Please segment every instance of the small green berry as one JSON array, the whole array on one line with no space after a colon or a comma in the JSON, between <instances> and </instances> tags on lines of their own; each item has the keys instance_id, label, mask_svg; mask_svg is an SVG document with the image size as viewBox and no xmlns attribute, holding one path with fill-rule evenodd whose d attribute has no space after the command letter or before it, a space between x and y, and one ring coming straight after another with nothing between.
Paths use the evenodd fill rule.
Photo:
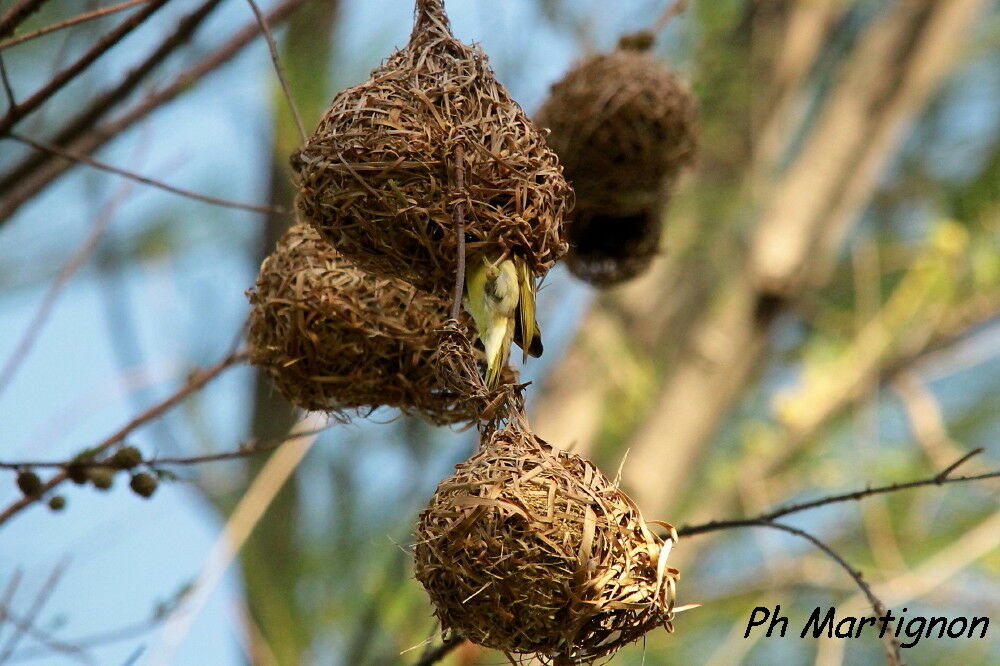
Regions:
<instances>
[{"instance_id":1,"label":"small green berry","mask_svg":"<svg viewBox=\"0 0 1000 666\"><path fill-rule=\"evenodd\" d=\"M126 446L117 450L108 461L110 465L116 469L123 470L131 469L142 463L142 457L141 453L136 447L130 446Z\"/></svg>"},{"instance_id":2,"label":"small green berry","mask_svg":"<svg viewBox=\"0 0 1000 666\"><path fill-rule=\"evenodd\" d=\"M131 478L130 485L131 489L137 494L145 498L149 498L156 490L158 485L157 479L152 475L145 473L138 473Z\"/></svg>"},{"instance_id":3,"label":"small green berry","mask_svg":"<svg viewBox=\"0 0 1000 666\"><path fill-rule=\"evenodd\" d=\"M53 495L48 501L48 505L51 510L56 511L60 511L64 509L66 505L66 500L64 496L60 495Z\"/></svg>"},{"instance_id":4,"label":"small green berry","mask_svg":"<svg viewBox=\"0 0 1000 666\"><path fill-rule=\"evenodd\" d=\"M95 488L102 490L106 490L112 487L115 471L109 467L97 466L88 468L87 473L88 478Z\"/></svg>"},{"instance_id":5,"label":"small green berry","mask_svg":"<svg viewBox=\"0 0 1000 666\"><path fill-rule=\"evenodd\" d=\"M27 470L19 473L17 477L16 482L18 487L25 497L34 497L40 494L42 487L42 482L38 475L32 471Z\"/></svg>"}]
</instances>

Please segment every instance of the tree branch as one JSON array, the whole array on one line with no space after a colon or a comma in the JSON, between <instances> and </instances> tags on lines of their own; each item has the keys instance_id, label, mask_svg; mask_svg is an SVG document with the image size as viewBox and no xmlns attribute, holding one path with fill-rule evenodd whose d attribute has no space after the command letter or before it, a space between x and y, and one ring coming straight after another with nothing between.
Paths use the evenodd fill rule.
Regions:
<instances>
[{"instance_id":1,"label":"tree branch","mask_svg":"<svg viewBox=\"0 0 1000 666\"><path fill-rule=\"evenodd\" d=\"M122 176L131 180L191 199L219 206L270 214L285 214L286 210L277 206L244 203L203 194L171 185L106 163L77 152L61 148L55 145L10 132L8 136L12 139L30 146L38 151L47 152L72 161L82 163L100 170Z\"/></svg>"},{"instance_id":2,"label":"tree branch","mask_svg":"<svg viewBox=\"0 0 1000 666\"><path fill-rule=\"evenodd\" d=\"M865 595L878 616L886 616L886 607L874 593L859 571L855 569L829 545L803 530L779 523L764 521L753 525L759 527L767 527L780 530L806 539L826 554L846 571ZM889 632L885 635L883 644L886 654L886 661L891 666L902 666L903 662L901 657L899 641L895 636L894 632Z\"/></svg>"},{"instance_id":3,"label":"tree branch","mask_svg":"<svg viewBox=\"0 0 1000 666\"><path fill-rule=\"evenodd\" d=\"M228 355L212 366L193 373L185 384L171 395L135 417L112 434L88 449L89 457L95 456L121 442L137 428L167 412L188 396L202 388L225 370L246 360L246 352L237 352ZM25 508L36 502L47 493L67 479L68 475L64 471L56 474L43 484L38 493L29 497L24 497L12 503L0 513L0 526Z\"/></svg>"},{"instance_id":4,"label":"tree branch","mask_svg":"<svg viewBox=\"0 0 1000 666\"><path fill-rule=\"evenodd\" d=\"M47 0L21 0L0 16L0 38L6 37L14 32L17 26L25 20L33 13L37 11Z\"/></svg>"},{"instance_id":5,"label":"tree branch","mask_svg":"<svg viewBox=\"0 0 1000 666\"><path fill-rule=\"evenodd\" d=\"M151 0L128 0L111 6L95 9L57 22L28 33L15 37L0 42L0 51L62 29L131 8L139 4L148 2Z\"/></svg>"},{"instance_id":6,"label":"tree branch","mask_svg":"<svg viewBox=\"0 0 1000 666\"><path fill-rule=\"evenodd\" d=\"M120 83L98 94L89 105L63 124L62 129L54 133L49 143L63 148L86 132L112 108L133 92L144 79L172 53L189 40L196 30L219 4L222 0L207 0L194 10L180 19L173 30L138 64L129 70ZM0 178L0 195L5 194L55 157L49 153L35 153L26 157Z\"/></svg>"},{"instance_id":7,"label":"tree branch","mask_svg":"<svg viewBox=\"0 0 1000 666\"><path fill-rule=\"evenodd\" d=\"M89 232L81 245L61 267L43 297L41 302L17 344L6 361L0 369L0 397L4 393L40 334L60 294L67 284L93 253L103 235L113 220L118 207L125 201L133 185L129 183L123 187L104 205L91 225Z\"/></svg>"},{"instance_id":8,"label":"tree branch","mask_svg":"<svg viewBox=\"0 0 1000 666\"><path fill-rule=\"evenodd\" d=\"M157 108L181 95L203 76L231 60L259 34L260 28L256 21L251 21L222 45L208 54L200 61L180 74L168 86L152 93L116 119L97 127L75 140L68 148L79 154L90 153L111 140ZM72 164L62 163L48 163L45 168L35 171L32 175L13 182L10 191L4 193L3 201L0 205L0 227L22 205L68 169ZM271 24L282 20L303 4L306 0L283 0L265 16Z\"/></svg>"},{"instance_id":9,"label":"tree branch","mask_svg":"<svg viewBox=\"0 0 1000 666\"><path fill-rule=\"evenodd\" d=\"M300 437L317 435L329 429L332 425L326 425L322 427L287 435L281 438L262 443L241 445L237 450L194 456L164 457L143 458L135 467L144 466L155 468L165 465L183 466L246 458L258 454L272 451L287 442ZM34 461L0 462L0 469L12 470L57 468L61 469L72 465L84 468L112 467L110 460L83 460L72 459L60 461Z\"/></svg>"},{"instance_id":10,"label":"tree branch","mask_svg":"<svg viewBox=\"0 0 1000 666\"><path fill-rule=\"evenodd\" d=\"M0 120L0 136L4 136L22 119L36 110L45 102L86 69L103 54L109 50L166 4L170 0L151 0L149 5L131 15L114 29L103 36L76 61L55 75L34 94L15 107L8 110L7 114Z\"/></svg>"},{"instance_id":11,"label":"tree branch","mask_svg":"<svg viewBox=\"0 0 1000 666\"><path fill-rule=\"evenodd\" d=\"M263 16L260 9L255 0L247 0L262 31L268 46L273 66L300 137L300 141L304 145L307 140L307 135L297 107L292 96L281 66L276 44L269 27L267 19Z\"/></svg>"},{"instance_id":12,"label":"tree branch","mask_svg":"<svg viewBox=\"0 0 1000 666\"><path fill-rule=\"evenodd\" d=\"M834 495L777 509L751 518L711 521L707 523L683 526L677 530L678 536L691 536L726 529L752 526L767 523L791 514L845 501L858 501L873 496L928 486L977 481L995 478L1000 478L1000 470L977 475L954 477L950 475L960 466L984 450L980 448L968 453L941 472L931 477L907 482L901 482Z\"/></svg>"}]
</instances>

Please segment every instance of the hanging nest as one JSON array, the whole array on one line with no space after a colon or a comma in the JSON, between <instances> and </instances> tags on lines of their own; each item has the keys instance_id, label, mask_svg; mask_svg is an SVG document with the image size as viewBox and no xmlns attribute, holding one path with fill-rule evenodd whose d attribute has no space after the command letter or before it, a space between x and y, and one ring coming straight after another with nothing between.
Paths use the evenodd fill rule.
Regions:
<instances>
[{"instance_id":1,"label":"hanging nest","mask_svg":"<svg viewBox=\"0 0 1000 666\"><path fill-rule=\"evenodd\" d=\"M248 344L251 362L267 370L279 392L302 409L330 412L344 420L352 410L370 410L385 404L440 425L478 420L480 411L500 394L467 395L442 387L437 370L440 330L447 319L448 301L423 293L403 281L373 277L346 261L308 225L298 224L287 231L272 254L262 264L255 289L248 293L251 304ZM467 317L457 327L468 336L471 324Z\"/></svg>"},{"instance_id":2,"label":"hanging nest","mask_svg":"<svg viewBox=\"0 0 1000 666\"><path fill-rule=\"evenodd\" d=\"M552 88L549 96L537 114L538 123L551 131L547 141L557 153L576 194L576 210L567 225L570 254L567 262L578 277L601 286L617 283L641 273L655 256L660 238L660 220L679 173L693 162L697 146L696 106L693 97L669 69L648 52L651 38L624 37L615 51L589 58L576 66Z\"/></svg>"},{"instance_id":3,"label":"hanging nest","mask_svg":"<svg viewBox=\"0 0 1000 666\"><path fill-rule=\"evenodd\" d=\"M665 564L676 534L665 542L648 529L636 505L588 460L554 449L531 433L517 418L490 435L480 451L439 484L427 508L421 513L416 531L415 574L430 595L443 630L454 630L476 643L511 653L534 653L547 662L559 664L588 663L611 654L658 625L672 632L672 613L677 572Z\"/></svg>"},{"instance_id":4,"label":"hanging nest","mask_svg":"<svg viewBox=\"0 0 1000 666\"><path fill-rule=\"evenodd\" d=\"M364 83L338 93L312 137L291 159L299 190L296 207L301 217L312 224L345 256L376 275L401 278L431 293L447 293L455 281L457 261L456 209L460 207L469 253L488 253L492 259L516 254L526 259L536 276L542 276L567 250L561 222L572 204L572 191L563 176L556 156L547 146L542 134L493 75L484 52L452 37L442 0L418 0L415 24L408 45L390 56Z\"/></svg>"}]
</instances>

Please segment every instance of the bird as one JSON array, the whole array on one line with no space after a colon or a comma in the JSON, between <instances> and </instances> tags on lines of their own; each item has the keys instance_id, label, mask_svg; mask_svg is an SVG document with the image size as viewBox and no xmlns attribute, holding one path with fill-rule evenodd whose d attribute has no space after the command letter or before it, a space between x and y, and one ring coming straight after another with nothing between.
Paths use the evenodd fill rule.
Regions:
<instances>
[{"instance_id":1,"label":"bird","mask_svg":"<svg viewBox=\"0 0 1000 666\"><path fill-rule=\"evenodd\" d=\"M485 381L487 387L491 390L499 387L502 370L507 362L511 341L523 349L523 361L529 356L539 357L543 350L540 333L535 317L535 289L534 278L527 263L519 257L491 259L483 255L478 262L472 261L466 276L465 306L472 316L485 351L487 369Z\"/></svg>"}]
</instances>

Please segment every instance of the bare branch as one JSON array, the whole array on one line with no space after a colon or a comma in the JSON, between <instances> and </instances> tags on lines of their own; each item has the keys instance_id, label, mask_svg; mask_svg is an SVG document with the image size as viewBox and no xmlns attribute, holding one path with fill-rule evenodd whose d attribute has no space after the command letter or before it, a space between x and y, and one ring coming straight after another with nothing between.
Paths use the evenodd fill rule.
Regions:
<instances>
[{"instance_id":1,"label":"bare branch","mask_svg":"<svg viewBox=\"0 0 1000 666\"><path fill-rule=\"evenodd\" d=\"M307 135L297 107L293 99L280 62L275 41L269 27L267 19L263 16L255 0L247 0L263 33L268 46L272 62L279 82L300 136L301 144L305 144L307 140Z\"/></svg>"},{"instance_id":2,"label":"bare branch","mask_svg":"<svg viewBox=\"0 0 1000 666\"><path fill-rule=\"evenodd\" d=\"M117 27L103 36L77 60L54 76L34 94L14 108L8 110L7 114L0 120L0 136L4 136L22 119L36 110L45 102L86 69L95 61L165 5L170 0L150 0L149 5L131 15Z\"/></svg>"},{"instance_id":3,"label":"bare branch","mask_svg":"<svg viewBox=\"0 0 1000 666\"><path fill-rule=\"evenodd\" d=\"M0 42L0 51L62 29L121 11L149 1L151 0L127 0L118 4L93 10L58 22L28 33Z\"/></svg>"},{"instance_id":4,"label":"bare branch","mask_svg":"<svg viewBox=\"0 0 1000 666\"><path fill-rule=\"evenodd\" d=\"M831 504L849 501L859 501L868 497L921 487L975 481L996 478L1000 478L1000 470L977 475L956 477L951 475L958 467L984 450L980 448L965 455L940 473L928 478L874 487L868 487L862 490L829 496L807 502L792 505L750 518L714 521L703 524L684 526L677 530L678 536L688 536L732 528L746 527L770 522L791 514Z\"/></svg>"},{"instance_id":5,"label":"bare branch","mask_svg":"<svg viewBox=\"0 0 1000 666\"><path fill-rule=\"evenodd\" d=\"M95 660L80 646L57 639L49 633L44 631L29 623L23 618L15 616L5 604L0 603L0 619L5 619L10 621L18 631L22 631L27 636L41 644L34 649L41 655L48 654L53 652L61 654L82 664L93 664ZM11 654L9 661L17 662L25 657L25 653L31 654L30 647Z\"/></svg>"},{"instance_id":6,"label":"bare branch","mask_svg":"<svg viewBox=\"0 0 1000 666\"><path fill-rule=\"evenodd\" d=\"M0 654L0 664L5 663L10 657L19 642L27 633L25 627L30 627L34 625L36 619L42 608L53 592L68 564L66 559L57 564L46 580L36 596L34 601L23 619L22 623L8 640Z\"/></svg>"},{"instance_id":7,"label":"bare branch","mask_svg":"<svg viewBox=\"0 0 1000 666\"><path fill-rule=\"evenodd\" d=\"M33 13L37 11L47 0L21 0L0 16L0 37L5 37L13 33L17 26L25 20Z\"/></svg>"},{"instance_id":8,"label":"bare branch","mask_svg":"<svg viewBox=\"0 0 1000 666\"><path fill-rule=\"evenodd\" d=\"M121 116L81 136L68 147L77 153L91 153L127 129L157 108L173 100L186 91L197 81L210 72L228 62L259 34L260 28L256 21L251 21L224 43L197 63L181 73L167 86L150 94ZM5 191L0 208L0 226L22 205L68 169L71 165L64 162L56 162L36 171L29 177L20 178L12 182L10 191ZM284 19L305 2L305 0L283 0L266 15L270 24Z\"/></svg>"},{"instance_id":9,"label":"bare branch","mask_svg":"<svg viewBox=\"0 0 1000 666\"><path fill-rule=\"evenodd\" d=\"M674 0L671 4L667 6L654 23L650 31L655 35L664 29L674 17L684 12L687 8L688 0Z\"/></svg>"},{"instance_id":10,"label":"bare branch","mask_svg":"<svg viewBox=\"0 0 1000 666\"><path fill-rule=\"evenodd\" d=\"M60 294L71 279L93 253L100 239L114 218L114 214L132 189L130 183L118 191L101 209L83 243L59 270L18 343L0 370L0 397L7 388L37 339Z\"/></svg>"},{"instance_id":11,"label":"bare branch","mask_svg":"<svg viewBox=\"0 0 1000 666\"><path fill-rule=\"evenodd\" d=\"M251 443L240 446L237 450L194 456L166 457L154 457L141 460L136 466L160 467L166 465L183 466L246 458L258 454L272 451L287 442L300 437L317 435L331 428L333 424L311 430L293 433L271 441L257 444ZM0 469L17 470L26 469L65 468L72 465L84 468L111 467L109 460L80 460L72 459L60 461L34 461L0 462Z\"/></svg>"},{"instance_id":12,"label":"bare branch","mask_svg":"<svg viewBox=\"0 0 1000 666\"><path fill-rule=\"evenodd\" d=\"M133 418L115 432L88 449L91 457L98 455L123 440L139 427L159 417L193 393L197 392L213 379L229 368L246 361L246 353L238 352L227 356L212 366L193 373L185 384L171 395ZM34 503L68 478L66 472L59 472L42 485L39 493L30 497L24 497L12 503L0 513L0 526L25 508Z\"/></svg>"},{"instance_id":13,"label":"bare branch","mask_svg":"<svg viewBox=\"0 0 1000 666\"><path fill-rule=\"evenodd\" d=\"M112 108L133 92L143 80L172 53L189 40L196 30L219 4L222 0L206 0L194 10L180 19L173 30L138 64L130 69L117 85L98 94L89 105L65 122L60 130L54 133L49 143L60 146L66 146L86 132ZM54 158L54 154L37 152L27 156L0 178L0 196L21 183L33 173Z\"/></svg>"},{"instance_id":14,"label":"bare branch","mask_svg":"<svg viewBox=\"0 0 1000 666\"><path fill-rule=\"evenodd\" d=\"M8 112L9 112L17 107L17 103L8 75L2 54L0 54L0 79L2 79L2 83L5 95L8 102Z\"/></svg>"},{"instance_id":15,"label":"bare branch","mask_svg":"<svg viewBox=\"0 0 1000 666\"><path fill-rule=\"evenodd\" d=\"M79 162L101 170L125 177L131 180L191 199L219 206L269 214L283 214L287 211L281 207L258 204L251 204L224 199L203 194L171 185L100 161L83 154L61 148L57 146L11 132L7 135L13 139L28 145L37 150L51 153L72 161Z\"/></svg>"},{"instance_id":16,"label":"bare branch","mask_svg":"<svg viewBox=\"0 0 1000 666\"><path fill-rule=\"evenodd\" d=\"M859 571L854 569L844 558L831 547L824 542L804 531L784 524L767 521L763 521L754 526L774 528L801 537L809 541L841 566L848 573L868 599L872 607L878 616L886 616L886 607L874 593ZM886 653L886 661L891 666L902 666L903 662L901 655L899 642L894 632L888 632L884 639L884 646Z\"/></svg>"}]
</instances>

